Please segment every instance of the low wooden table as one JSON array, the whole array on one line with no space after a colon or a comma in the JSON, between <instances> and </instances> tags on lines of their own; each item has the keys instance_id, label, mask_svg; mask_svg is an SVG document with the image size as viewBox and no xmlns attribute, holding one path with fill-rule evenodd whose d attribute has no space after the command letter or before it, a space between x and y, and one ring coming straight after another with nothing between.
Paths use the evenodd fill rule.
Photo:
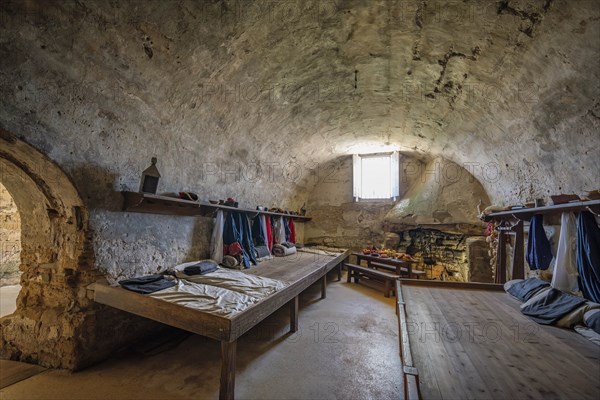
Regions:
<instances>
[{"instance_id":1,"label":"low wooden table","mask_svg":"<svg viewBox=\"0 0 600 400\"><path fill-rule=\"evenodd\" d=\"M356 264L360 265L361 261L363 260L367 261L367 265L369 268L373 268L372 263L374 262L382 264L388 265L395 268L398 277L406 273L401 269L405 268L407 272L408 277L411 277L413 274L412 265L418 261L413 261L403 260L392 258L385 258L373 256L357 252L351 254L357 258Z\"/></svg>"}]
</instances>

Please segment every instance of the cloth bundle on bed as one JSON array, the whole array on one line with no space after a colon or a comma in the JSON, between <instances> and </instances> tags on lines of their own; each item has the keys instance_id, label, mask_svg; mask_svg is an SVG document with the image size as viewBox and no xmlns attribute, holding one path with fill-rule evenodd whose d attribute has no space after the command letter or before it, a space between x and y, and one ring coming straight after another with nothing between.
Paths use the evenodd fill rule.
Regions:
<instances>
[{"instance_id":1,"label":"cloth bundle on bed","mask_svg":"<svg viewBox=\"0 0 600 400\"><path fill-rule=\"evenodd\" d=\"M142 294L150 294L176 285L176 281L169 277L163 275L157 274L155 275L143 276L119 281L118 283L124 288L131 291Z\"/></svg>"},{"instance_id":2,"label":"cloth bundle on bed","mask_svg":"<svg viewBox=\"0 0 600 400\"><path fill-rule=\"evenodd\" d=\"M273 254L278 257L290 256L291 255L295 254L297 251L296 247L293 244L289 243L284 243L280 244L275 244L273 247Z\"/></svg>"},{"instance_id":3,"label":"cloth bundle on bed","mask_svg":"<svg viewBox=\"0 0 600 400\"><path fill-rule=\"evenodd\" d=\"M531 278L526 280L520 280L508 281L512 283L510 284L507 282L504 287L506 291L514 297L521 301L527 301L541 289L545 287L549 287L550 284L537 278Z\"/></svg>"},{"instance_id":4,"label":"cloth bundle on bed","mask_svg":"<svg viewBox=\"0 0 600 400\"><path fill-rule=\"evenodd\" d=\"M215 286L242 293L257 298L261 299L287 286L284 282L273 279L253 275L225 268L217 268L216 271L203 275L197 275L189 276L185 271L188 266L197 264L198 262L194 262L181 264L171 269L171 272L178 278L187 280L192 282Z\"/></svg>"},{"instance_id":5,"label":"cloth bundle on bed","mask_svg":"<svg viewBox=\"0 0 600 400\"><path fill-rule=\"evenodd\" d=\"M213 260L203 260L186 263L176 266L169 271L179 279L172 281L171 287L148 294L149 296L167 301L191 308L224 316L230 316L238 313L257 303L268 296L288 286L288 284L278 280L247 274L243 272L220 268L206 274L188 275L186 271L196 271L192 267L204 266L209 267Z\"/></svg>"},{"instance_id":6,"label":"cloth bundle on bed","mask_svg":"<svg viewBox=\"0 0 600 400\"><path fill-rule=\"evenodd\" d=\"M555 324L564 317L587 301L583 298L566 293L554 288L542 291L525 302L521 307L521 312L529 317L536 322L546 325L551 325Z\"/></svg>"},{"instance_id":7,"label":"cloth bundle on bed","mask_svg":"<svg viewBox=\"0 0 600 400\"><path fill-rule=\"evenodd\" d=\"M577 331L588 337L596 337L592 341L600 343L600 304L589 301L584 298L563 292L555 288L550 287L548 283L536 278L530 278L525 280L518 279L506 282L504 286L506 292L521 301L525 301L520 307L522 313L536 322L546 325L554 325L565 328L577 327ZM587 325L592 331L586 330L583 334L582 325ZM598 316L593 315L592 311L599 312ZM599 330L593 333L595 327Z\"/></svg>"}]
</instances>

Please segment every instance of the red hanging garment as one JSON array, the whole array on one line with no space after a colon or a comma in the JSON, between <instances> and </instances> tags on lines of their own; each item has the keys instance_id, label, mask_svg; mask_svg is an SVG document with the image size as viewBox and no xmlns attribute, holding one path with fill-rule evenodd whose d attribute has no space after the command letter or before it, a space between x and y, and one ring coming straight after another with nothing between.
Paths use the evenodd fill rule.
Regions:
<instances>
[{"instance_id":1,"label":"red hanging garment","mask_svg":"<svg viewBox=\"0 0 600 400\"><path fill-rule=\"evenodd\" d=\"M293 218L289 218L289 222L288 224L290 231L290 242L295 244L296 242L296 233L295 229L294 220Z\"/></svg>"}]
</instances>

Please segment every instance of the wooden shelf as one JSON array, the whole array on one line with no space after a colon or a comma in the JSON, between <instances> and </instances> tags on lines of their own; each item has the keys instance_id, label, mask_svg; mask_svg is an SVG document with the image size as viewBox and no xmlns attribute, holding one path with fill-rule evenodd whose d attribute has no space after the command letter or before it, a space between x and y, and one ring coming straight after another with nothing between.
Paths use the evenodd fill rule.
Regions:
<instances>
[{"instance_id":1,"label":"wooden shelf","mask_svg":"<svg viewBox=\"0 0 600 400\"><path fill-rule=\"evenodd\" d=\"M306 222L311 220L310 217L280 213L239 208L215 204L185 200L172 197L144 193L124 191L124 211L132 212L168 215L193 216L211 216L219 210L239 212L247 213L253 216L260 214L287 217L292 218L297 222Z\"/></svg>"},{"instance_id":2,"label":"wooden shelf","mask_svg":"<svg viewBox=\"0 0 600 400\"><path fill-rule=\"evenodd\" d=\"M552 214L565 212L582 211L591 208L596 214L600 208L600 200L591 200L589 201L580 201L548 206L510 210L492 213L488 215L483 219L487 222L496 219L506 219L512 217L522 220L529 220L534 214Z\"/></svg>"}]
</instances>

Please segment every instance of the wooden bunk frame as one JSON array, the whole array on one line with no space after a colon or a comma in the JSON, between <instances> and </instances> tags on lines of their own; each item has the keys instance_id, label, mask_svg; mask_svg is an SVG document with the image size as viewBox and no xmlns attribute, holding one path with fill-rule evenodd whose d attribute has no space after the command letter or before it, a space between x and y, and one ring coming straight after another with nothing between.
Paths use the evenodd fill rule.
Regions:
<instances>
[{"instance_id":1,"label":"wooden bunk frame","mask_svg":"<svg viewBox=\"0 0 600 400\"><path fill-rule=\"evenodd\" d=\"M518 301L503 292L503 286L498 284L465 283L401 279L396 282L400 349L404 381L405 399L438 398L595 398L600 395L600 347L571 330L537 324L520 313ZM435 340L441 332L430 329L434 323L443 334L443 325L454 329L462 327L494 325L493 334L485 335L483 328L472 338L463 336L456 341L457 335Z\"/></svg>"},{"instance_id":2,"label":"wooden bunk frame","mask_svg":"<svg viewBox=\"0 0 600 400\"><path fill-rule=\"evenodd\" d=\"M94 283L88 287L92 299L96 302L200 335L221 341L221 373L219 399L234 399L236 348L237 339L272 313L287 304L290 311L290 332L296 332L298 328L298 295L315 282L321 280L321 298L326 298L326 277L328 272L337 266L339 279L342 264L349 255L349 251L345 251L334 256L304 252L292 262L290 257L283 257L261 263L257 267L244 271L251 274L286 281L288 286L233 316L227 317L189 308L162 300L139 294L117 287L112 287L105 283Z\"/></svg>"}]
</instances>

